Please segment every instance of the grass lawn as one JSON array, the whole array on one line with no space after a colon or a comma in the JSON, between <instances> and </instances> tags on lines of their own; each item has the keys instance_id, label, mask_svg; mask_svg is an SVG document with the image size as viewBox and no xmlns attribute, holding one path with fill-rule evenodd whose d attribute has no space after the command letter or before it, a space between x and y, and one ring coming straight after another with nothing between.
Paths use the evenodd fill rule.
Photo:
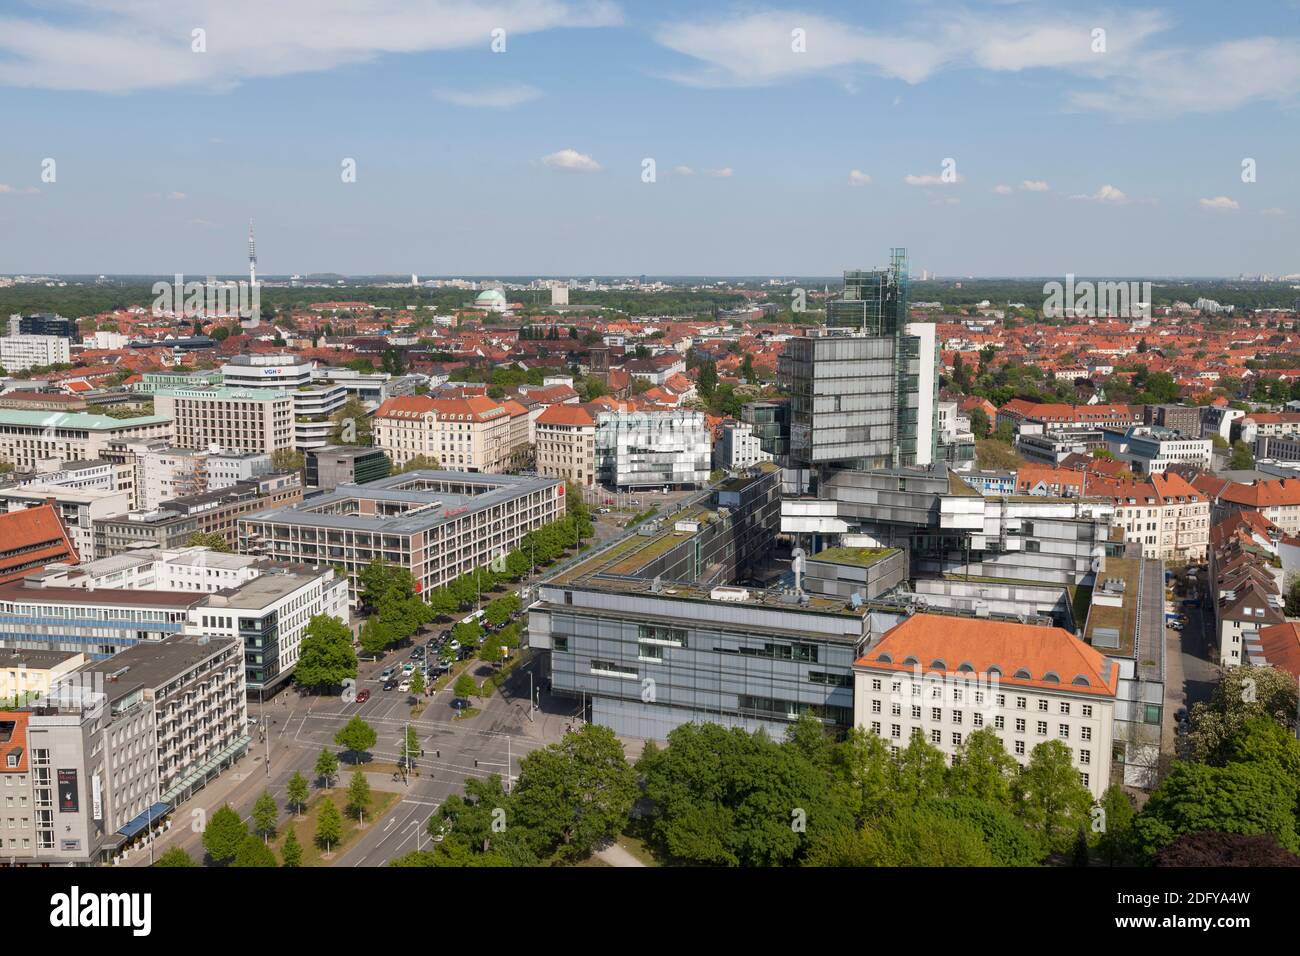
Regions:
<instances>
[{"instance_id":1,"label":"grass lawn","mask_svg":"<svg viewBox=\"0 0 1300 956\"><path fill-rule=\"evenodd\" d=\"M642 839L626 834L621 834L616 843L647 866L661 866L660 862L651 852Z\"/></svg>"},{"instance_id":2,"label":"grass lawn","mask_svg":"<svg viewBox=\"0 0 1300 956\"><path fill-rule=\"evenodd\" d=\"M458 712L456 716L452 719L456 720L469 719L481 713L481 709L474 707L468 707Z\"/></svg>"},{"instance_id":3,"label":"grass lawn","mask_svg":"<svg viewBox=\"0 0 1300 956\"><path fill-rule=\"evenodd\" d=\"M278 860L282 859L281 848L290 825L294 828L298 841L302 848L302 866L307 867L332 865L359 831L358 822L346 814L347 788L343 786L321 793L311 803L301 819L292 818L281 824L277 836L270 844ZM315 836L317 817L323 800L333 800L342 815L341 841L330 848L331 859L325 859L321 848L316 845ZM396 793L373 790L370 810L366 815L366 828L373 826L395 803L400 795Z\"/></svg>"}]
</instances>

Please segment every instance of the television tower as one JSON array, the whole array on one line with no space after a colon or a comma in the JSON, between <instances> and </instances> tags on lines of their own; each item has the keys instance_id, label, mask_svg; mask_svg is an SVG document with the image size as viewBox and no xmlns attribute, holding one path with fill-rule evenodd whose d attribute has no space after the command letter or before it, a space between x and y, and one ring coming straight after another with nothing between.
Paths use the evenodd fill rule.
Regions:
<instances>
[{"instance_id":1,"label":"television tower","mask_svg":"<svg viewBox=\"0 0 1300 956\"><path fill-rule=\"evenodd\" d=\"M248 240L248 257L249 265L250 287L257 286L256 271L257 260L256 255L253 224L253 220L250 219L249 235Z\"/></svg>"}]
</instances>

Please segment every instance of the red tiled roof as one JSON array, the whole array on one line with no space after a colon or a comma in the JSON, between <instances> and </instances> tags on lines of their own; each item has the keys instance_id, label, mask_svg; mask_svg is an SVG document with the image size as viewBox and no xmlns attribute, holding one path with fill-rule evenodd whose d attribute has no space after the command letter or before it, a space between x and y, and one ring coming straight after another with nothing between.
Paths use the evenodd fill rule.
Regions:
<instances>
[{"instance_id":1,"label":"red tiled roof","mask_svg":"<svg viewBox=\"0 0 1300 956\"><path fill-rule=\"evenodd\" d=\"M49 503L0 515L0 583L20 578L54 562L78 563L78 556L58 514Z\"/></svg>"},{"instance_id":2,"label":"red tiled roof","mask_svg":"<svg viewBox=\"0 0 1300 956\"><path fill-rule=\"evenodd\" d=\"M1265 659L1270 666L1286 671L1294 678L1300 678L1300 624L1292 621L1261 628L1258 633L1258 640L1263 650Z\"/></svg>"},{"instance_id":3,"label":"red tiled roof","mask_svg":"<svg viewBox=\"0 0 1300 956\"><path fill-rule=\"evenodd\" d=\"M958 676L968 664L976 675L986 675L991 667L1000 672L999 683L1015 687L1034 687L1113 697L1118 688L1118 668L1108 663L1103 655L1062 628L917 613L889 630L855 665L901 671L941 672ZM1078 677L1087 683L1074 683ZM1015 676L1023 671L1030 676Z\"/></svg>"}]
</instances>

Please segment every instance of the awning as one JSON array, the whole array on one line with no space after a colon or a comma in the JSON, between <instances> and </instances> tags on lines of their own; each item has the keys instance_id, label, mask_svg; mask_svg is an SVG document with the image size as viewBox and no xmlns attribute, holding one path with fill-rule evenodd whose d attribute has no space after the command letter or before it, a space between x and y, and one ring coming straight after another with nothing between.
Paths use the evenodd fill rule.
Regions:
<instances>
[{"instance_id":1,"label":"awning","mask_svg":"<svg viewBox=\"0 0 1300 956\"><path fill-rule=\"evenodd\" d=\"M134 818L117 832L129 839L133 837L150 825L152 821L161 820L171 809L170 804L163 802L158 802Z\"/></svg>"}]
</instances>

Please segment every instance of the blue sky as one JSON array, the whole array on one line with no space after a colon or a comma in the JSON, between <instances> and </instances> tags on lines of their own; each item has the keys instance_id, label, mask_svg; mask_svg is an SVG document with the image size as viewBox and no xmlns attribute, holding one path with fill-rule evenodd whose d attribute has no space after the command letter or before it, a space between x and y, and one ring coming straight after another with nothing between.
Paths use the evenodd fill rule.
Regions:
<instances>
[{"instance_id":1,"label":"blue sky","mask_svg":"<svg viewBox=\"0 0 1300 956\"><path fill-rule=\"evenodd\" d=\"M1021 2L750 4L536 0L434 2L415 0L2 0L0 29L0 272L231 273L243 270L248 218L256 218L261 271L504 275L711 274L827 275L883 262L891 245L908 246L914 268L950 275L1222 275L1300 272L1300 4L1184 2L1144 7ZM192 52L193 29L205 29L206 52ZM356 160L356 182L341 181L342 162ZM943 160L955 159L956 182L942 182ZM505 52L491 51L494 28L505 29ZM42 181L43 159L55 159L56 181ZM1241 181L1245 158L1256 161L1256 181ZM642 182L644 159L655 160L656 181Z\"/></svg>"}]
</instances>

